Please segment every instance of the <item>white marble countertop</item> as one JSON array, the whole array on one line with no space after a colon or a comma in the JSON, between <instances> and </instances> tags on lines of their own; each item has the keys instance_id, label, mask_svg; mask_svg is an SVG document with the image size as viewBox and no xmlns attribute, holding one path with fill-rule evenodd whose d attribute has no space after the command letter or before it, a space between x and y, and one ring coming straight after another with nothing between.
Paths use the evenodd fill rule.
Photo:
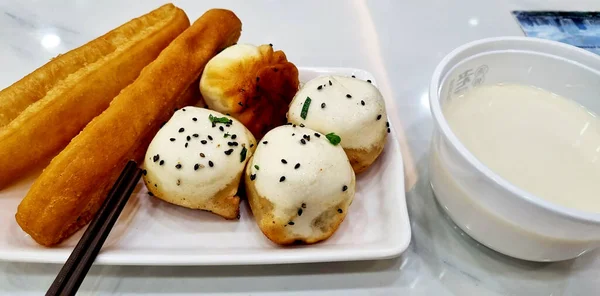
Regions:
<instances>
[{"instance_id":1,"label":"white marble countertop","mask_svg":"<svg viewBox=\"0 0 600 296\"><path fill-rule=\"evenodd\" d=\"M391 107L391 118L397 126L403 125L409 154L405 157L418 181L407 195L413 233L412 244L402 256L393 260L271 266L191 267L126 267L94 266L80 289L80 295L118 294L123 295L153 294L160 295L391 295L597 295L600 290L600 252L589 253L576 260L549 264L528 263L508 258L479 245L458 230L441 212L432 196L427 175L427 153L431 129L427 92L430 76L437 62L449 51L460 44L479 38L507 35L523 35L510 10L600 10L600 0L500 0L344 1L232 1L190 1L175 1L193 20L209 8L219 6L234 10L245 24L241 42L272 43L284 50L291 61L301 66L328 66L364 68L376 76ZM5 87L35 69L57 54L82 44L134 17L143 14L165 2L158 0L143 1L37 0L2 0L0 6L0 88ZM0 295L42 295L59 271L59 265L12 263L0 263Z\"/></svg>"}]
</instances>

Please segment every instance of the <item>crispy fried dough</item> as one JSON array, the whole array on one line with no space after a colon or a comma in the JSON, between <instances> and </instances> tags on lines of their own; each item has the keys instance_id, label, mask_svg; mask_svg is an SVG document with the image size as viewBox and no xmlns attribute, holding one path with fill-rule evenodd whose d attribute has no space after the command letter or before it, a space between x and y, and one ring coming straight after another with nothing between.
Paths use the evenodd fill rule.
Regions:
<instances>
[{"instance_id":1,"label":"crispy fried dough","mask_svg":"<svg viewBox=\"0 0 600 296\"><path fill-rule=\"evenodd\" d=\"M6 126L0 128L0 184L1 188L20 178L39 163L47 161L63 149L92 119L106 109L113 98L125 87L135 80L143 68L156 58L167 45L189 26L189 20L182 10L172 5L165 6L134 20L98 39L64 55L49 63L2 92L0 96L0 113L7 111L6 119L14 116L26 103L41 98L30 105ZM12 97L5 102L5 96ZM75 71L78 65L84 65Z\"/></svg>"},{"instance_id":2,"label":"crispy fried dough","mask_svg":"<svg viewBox=\"0 0 600 296\"><path fill-rule=\"evenodd\" d=\"M36 181L17 209L16 219L21 228L40 244L50 246L60 242L89 222L105 198L110 188L129 159L140 161L151 139L165 120L172 115L175 105L182 102L197 84L201 72L209 59L222 49L236 42L241 32L241 22L231 11L215 9L207 12L188 29L179 36L159 55L157 59L145 68L135 82L127 87L111 102L110 107L88 124L50 164Z\"/></svg>"}]
</instances>

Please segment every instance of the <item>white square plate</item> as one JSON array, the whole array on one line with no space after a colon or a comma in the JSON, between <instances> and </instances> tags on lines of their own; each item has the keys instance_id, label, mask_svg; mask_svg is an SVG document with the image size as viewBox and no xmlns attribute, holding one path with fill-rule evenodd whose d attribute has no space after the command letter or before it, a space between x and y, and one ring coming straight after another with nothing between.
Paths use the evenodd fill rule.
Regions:
<instances>
[{"instance_id":1,"label":"white square plate","mask_svg":"<svg viewBox=\"0 0 600 296\"><path fill-rule=\"evenodd\" d=\"M408 247L411 235L405 197L403 163L397 139L392 132L380 157L369 169L357 177L357 192L346 218L333 236L324 242L312 245L281 247L270 242L261 232L255 223L246 203L242 204L240 221L228 221L207 212L187 209L172 205L149 196L143 182L139 183L96 260L96 264L119 265L207 265L270 264L341 261L380 259L397 256ZM14 218L17 206L36 176L35 174L26 180L0 191L0 260L55 263L64 263L82 234L82 230L57 247L47 248L38 245L20 229ZM376 81L371 74L362 70L342 68L300 68L300 80L304 82L321 75L335 74L348 76L353 75L360 79Z\"/></svg>"}]
</instances>

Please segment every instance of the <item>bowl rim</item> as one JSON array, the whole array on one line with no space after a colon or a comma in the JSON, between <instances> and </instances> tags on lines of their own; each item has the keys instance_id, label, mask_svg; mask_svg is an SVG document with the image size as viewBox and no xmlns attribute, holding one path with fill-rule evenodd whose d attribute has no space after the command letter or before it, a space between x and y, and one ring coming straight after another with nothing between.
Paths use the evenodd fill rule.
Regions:
<instances>
[{"instance_id":1,"label":"bowl rim","mask_svg":"<svg viewBox=\"0 0 600 296\"><path fill-rule=\"evenodd\" d=\"M570 52L575 55L582 55L600 60L599 56L586 50L570 45L554 41L531 37L506 36L508 37L495 37L476 40L462 45L454 49L441 60L436 67L433 73L429 89L429 102L434 123L441 131L444 136L465 160L480 173L507 191L511 193L511 198L516 198L571 220L589 223L600 224L600 213L587 212L567 207L553 203L524 190L511 183L493 171L475 157L462 143L450 128L445 117L442 112L439 97L439 89L443 82L448 77L444 72L450 62L467 49L489 43L506 42L518 42L536 44L542 44L551 47L559 47ZM571 59L557 54L552 54L565 59ZM535 52L535 50L528 49L526 51ZM544 54L549 53L538 52Z\"/></svg>"}]
</instances>

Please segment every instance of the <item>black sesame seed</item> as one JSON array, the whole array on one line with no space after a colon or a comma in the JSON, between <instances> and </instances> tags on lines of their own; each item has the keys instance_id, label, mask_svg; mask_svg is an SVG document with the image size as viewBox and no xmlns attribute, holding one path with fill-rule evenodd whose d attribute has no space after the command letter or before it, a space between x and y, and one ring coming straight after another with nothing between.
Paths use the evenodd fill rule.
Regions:
<instances>
[{"instance_id":1,"label":"black sesame seed","mask_svg":"<svg viewBox=\"0 0 600 296\"><path fill-rule=\"evenodd\" d=\"M292 125L294 123L289 122L287 123L285 124L287 125Z\"/></svg>"},{"instance_id":2,"label":"black sesame seed","mask_svg":"<svg viewBox=\"0 0 600 296\"><path fill-rule=\"evenodd\" d=\"M231 154L233 151L233 149L230 149L223 152L227 155L231 155Z\"/></svg>"},{"instance_id":3,"label":"black sesame seed","mask_svg":"<svg viewBox=\"0 0 600 296\"><path fill-rule=\"evenodd\" d=\"M154 196L154 194L152 192L148 191L148 195L150 196Z\"/></svg>"},{"instance_id":4,"label":"black sesame seed","mask_svg":"<svg viewBox=\"0 0 600 296\"><path fill-rule=\"evenodd\" d=\"M273 47L273 44L271 43L268 44L270 45L268 46Z\"/></svg>"},{"instance_id":5,"label":"black sesame seed","mask_svg":"<svg viewBox=\"0 0 600 296\"><path fill-rule=\"evenodd\" d=\"M349 186L344 185L342 188L342 191L347 191L348 187Z\"/></svg>"},{"instance_id":6,"label":"black sesame seed","mask_svg":"<svg viewBox=\"0 0 600 296\"><path fill-rule=\"evenodd\" d=\"M256 178L256 174L251 174L250 176L250 180L255 180Z\"/></svg>"},{"instance_id":7,"label":"black sesame seed","mask_svg":"<svg viewBox=\"0 0 600 296\"><path fill-rule=\"evenodd\" d=\"M350 94L346 94L346 98L352 98L352 96Z\"/></svg>"},{"instance_id":8,"label":"black sesame seed","mask_svg":"<svg viewBox=\"0 0 600 296\"><path fill-rule=\"evenodd\" d=\"M293 226L295 223L293 221L289 221L288 224Z\"/></svg>"},{"instance_id":9,"label":"black sesame seed","mask_svg":"<svg viewBox=\"0 0 600 296\"><path fill-rule=\"evenodd\" d=\"M230 146L234 146L233 142L227 142L227 145Z\"/></svg>"},{"instance_id":10,"label":"black sesame seed","mask_svg":"<svg viewBox=\"0 0 600 296\"><path fill-rule=\"evenodd\" d=\"M187 110L184 108L181 110L185 112Z\"/></svg>"},{"instance_id":11,"label":"black sesame seed","mask_svg":"<svg viewBox=\"0 0 600 296\"><path fill-rule=\"evenodd\" d=\"M200 166L199 164L195 164L194 166L194 170L198 170Z\"/></svg>"},{"instance_id":12,"label":"black sesame seed","mask_svg":"<svg viewBox=\"0 0 600 296\"><path fill-rule=\"evenodd\" d=\"M322 103L321 106L321 108L325 108L326 107L326 103Z\"/></svg>"},{"instance_id":13,"label":"black sesame seed","mask_svg":"<svg viewBox=\"0 0 600 296\"><path fill-rule=\"evenodd\" d=\"M390 128L387 128L387 133L390 133Z\"/></svg>"},{"instance_id":14,"label":"black sesame seed","mask_svg":"<svg viewBox=\"0 0 600 296\"><path fill-rule=\"evenodd\" d=\"M295 136L295 133L292 133L292 136Z\"/></svg>"},{"instance_id":15,"label":"black sesame seed","mask_svg":"<svg viewBox=\"0 0 600 296\"><path fill-rule=\"evenodd\" d=\"M164 160L160 160L159 165L162 165L160 166L164 165Z\"/></svg>"},{"instance_id":16,"label":"black sesame seed","mask_svg":"<svg viewBox=\"0 0 600 296\"><path fill-rule=\"evenodd\" d=\"M299 208L297 214L298 212L298 216L301 216L303 212L302 208Z\"/></svg>"},{"instance_id":17,"label":"black sesame seed","mask_svg":"<svg viewBox=\"0 0 600 296\"><path fill-rule=\"evenodd\" d=\"M302 144L306 144L306 143L305 139L301 139L300 141Z\"/></svg>"},{"instance_id":18,"label":"black sesame seed","mask_svg":"<svg viewBox=\"0 0 600 296\"><path fill-rule=\"evenodd\" d=\"M255 144L250 144L250 148L252 148L254 145Z\"/></svg>"},{"instance_id":19,"label":"black sesame seed","mask_svg":"<svg viewBox=\"0 0 600 296\"><path fill-rule=\"evenodd\" d=\"M332 83L331 80L329 80L329 84L331 87Z\"/></svg>"},{"instance_id":20,"label":"black sesame seed","mask_svg":"<svg viewBox=\"0 0 600 296\"><path fill-rule=\"evenodd\" d=\"M191 139L190 135L189 137L188 135L186 138L187 141L190 141Z\"/></svg>"},{"instance_id":21,"label":"black sesame seed","mask_svg":"<svg viewBox=\"0 0 600 296\"><path fill-rule=\"evenodd\" d=\"M216 123L214 122L212 122L212 126L213 128L216 127Z\"/></svg>"},{"instance_id":22,"label":"black sesame seed","mask_svg":"<svg viewBox=\"0 0 600 296\"><path fill-rule=\"evenodd\" d=\"M366 81L369 83L373 82L369 79Z\"/></svg>"},{"instance_id":23,"label":"black sesame seed","mask_svg":"<svg viewBox=\"0 0 600 296\"><path fill-rule=\"evenodd\" d=\"M322 85L320 85L316 88L319 90L321 90L323 88Z\"/></svg>"},{"instance_id":24,"label":"black sesame seed","mask_svg":"<svg viewBox=\"0 0 600 296\"><path fill-rule=\"evenodd\" d=\"M177 139L174 138L170 138L170 141L173 142Z\"/></svg>"},{"instance_id":25,"label":"black sesame seed","mask_svg":"<svg viewBox=\"0 0 600 296\"><path fill-rule=\"evenodd\" d=\"M337 212L339 213L343 213L343 210L338 208Z\"/></svg>"},{"instance_id":26,"label":"black sesame seed","mask_svg":"<svg viewBox=\"0 0 600 296\"><path fill-rule=\"evenodd\" d=\"M157 155L153 156L153 161L156 162L160 159L160 157L157 153Z\"/></svg>"},{"instance_id":27,"label":"black sesame seed","mask_svg":"<svg viewBox=\"0 0 600 296\"><path fill-rule=\"evenodd\" d=\"M224 131L224 130L223 126L220 126L219 129L220 131Z\"/></svg>"},{"instance_id":28,"label":"black sesame seed","mask_svg":"<svg viewBox=\"0 0 600 296\"><path fill-rule=\"evenodd\" d=\"M208 135L208 139L212 141L213 140L212 136Z\"/></svg>"},{"instance_id":29,"label":"black sesame seed","mask_svg":"<svg viewBox=\"0 0 600 296\"><path fill-rule=\"evenodd\" d=\"M205 140L201 140L202 145L203 144L207 144L207 141Z\"/></svg>"},{"instance_id":30,"label":"black sesame seed","mask_svg":"<svg viewBox=\"0 0 600 296\"><path fill-rule=\"evenodd\" d=\"M296 169L298 169L300 167L300 163L298 163L293 167Z\"/></svg>"},{"instance_id":31,"label":"black sesame seed","mask_svg":"<svg viewBox=\"0 0 600 296\"><path fill-rule=\"evenodd\" d=\"M231 137L231 139L236 139L237 137L236 133L235 135L234 133Z\"/></svg>"},{"instance_id":32,"label":"black sesame seed","mask_svg":"<svg viewBox=\"0 0 600 296\"><path fill-rule=\"evenodd\" d=\"M233 146L238 146L239 145L238 142L233 142Z\"/></svg>"},{"instance_id":33,"label":"black sesame seed","mask_svg":"<svg viewBox=\"0 0 600 296\"><path fill-rule=\"evenodd\" d=\"M279 182L281 182L285 181L286 177L285 176L281 176L279 180Z\"/></svg>"},{"instance_id":34,"label":"black sesame seed","mask_svg":"<svg viewBox=\"0 0 600 296\"><path fill-rule=\"evenodd\" d=\"M389 127L390 126L388 121L387 123L386 121L386 127Z\"/></svg>"},{"instance_id":35,"label":"black sesame seed","mask_svg":"<svg viewBox=\"0 0 600 296\"><path fill-rule=\"evenodd\" d=\"M365 104L364 100L361 100L361 105L364 106L365 106Z\"/></svg>"},{"instance_id":36,"label":"black sesame seed","mask_svg":"<svg viewBox=\"0 0 600 296\"><path fill-rule=\"evenodd\" d=\"M185 129L183 127L179 129L179 133L185 132L184 131Z\"/></svg>"},{"instance_id":37,"label":"black sesame seed","mask_svg":"<svg viewBox=\"0 0 600 296\"><path fill-rule=\"evenodd\" d=\"M301 127L305 127L305 125L301 123L299 126Z\"/></svg>"},{"instance_id":38,"label":"black sesame seed","mask_svg":"<svg viewBox=\"0 0 600 296\"><path fill-rule=\"evenodd\" d=\"M281 161L283 164L287 164L287 161L285 159L281 159Z\"/></svg>"},{"instance_id":39,"label":"black sesame seed","mask_svg":"<svg viewBox=\"0 0 600 296\"><path fill-rule=\"evenodd\" d=\"M144 169L143 171L142 169L142 173L145 177L147 175L147 171Z\"/></svg>"},{"instance_id":40,"label":"black sesame seed","mask_svg":"<svg viewBox=\"0 0 600 296\"><path fill-rule=\"evenodd\" d=\"M352 75L352 78L356 78L356 76L354 75Z\"/></svg>"},{"instance_id":41,"label":"black sesame seed","mask_svg":"<svg viewBox=\"0 0 600 296\"><path fill-rule=\"evenodd\" d=\"M306 207L306 203L302 203L301 206L304 210Z\"/></svg>"},{"instance_id":42,"label":"black sesame seed","mask_svg":"<svg viewBox=\"0 0 600 296\"><path fill-rule=\"evenodd\" d=\"M268 141L263 141L263 144L266 144L264 145L268 144Z\"/></svg>"},{"instance_id":43,"label":"black sesame seed","mask_svg":"<svg viewBox=\"0 0 600 296\"><path fill-rule=\"evenodd\" d=\"M179 169L183 166L181 164L177 164L175 167L178 169Z\"/></svg>"},{"instance_id":44,"label":"black sesame seed","mask_svg":"<svg viewBox=\"0 0 600 296\"><path fill-rule=\"evenodd\" d=\"M215 164L211 161L208 162L210 167L213 167L214 165Z\"/></svg>"},{"instance_id":45,"label":"black sesame seed","mask_svg":"<svg viewBox=\"0 0 600 296\"><path fill-rule=\"evenodd\" d=\"M195 117L192 118L193 121L197 121L197 118Z\"/></svg>"},{"instance_id":46,"label":"black sesame seed","mask_svg":"<svg viewBox=\"0 0 600 296\"><path fill-rule=\"evenodd\" d=\"M294 129L296 126L296 124L291 125L293 126Z\"/></svg>"},{"instance_id":47,"label":"black sesame seed","mask_svg":"<svg viewBox=\"0 0 600 296\"><path fill-rule=\"evenodd\" d=\"M320 134L318 133L313 134L318 138L320 137Z\"/></svg>"},{"instance_id":48,"label":"black sesame seed","mask_svg":"<svg viewBox=\"0 0 600 296\"><path fill-rule=\"evenodd\" d=\"M157 187L157 184L155 182L154 186Z\"/></svg>"},{"instance_id":49,"label":"black sesame seed","mask_svg":"<svg viewBox=\"0 0 600 296\"><path fill-rule=\"evenodd\" d=\"M188 147L188 143L186 142L184 146L185 146L186 149Z\"/></svg>"},{"instance_id":50,"label":"black sesame seed","mask_svg":"<svg viewBox=\"0 0 600 296\"><path fill-rule=\"evenodd\" d=\"M382 116L380 113L377 117L377 120L380 120Z\"/></svg>"},{"instance_id":51,"label":"black sesame seed","mask_svg":"<svg viewBox=\"0 0 600 296\"><path fill-rule=\"evenodd\" d=\"M200 157L204 158L205 156L205 154L203 153L198 154L200 155Z\"/></svg>"}]
</instances>

